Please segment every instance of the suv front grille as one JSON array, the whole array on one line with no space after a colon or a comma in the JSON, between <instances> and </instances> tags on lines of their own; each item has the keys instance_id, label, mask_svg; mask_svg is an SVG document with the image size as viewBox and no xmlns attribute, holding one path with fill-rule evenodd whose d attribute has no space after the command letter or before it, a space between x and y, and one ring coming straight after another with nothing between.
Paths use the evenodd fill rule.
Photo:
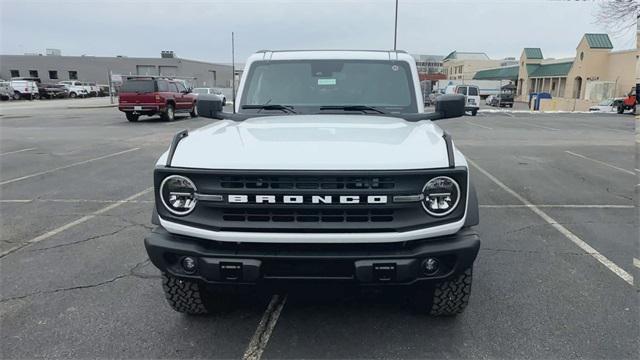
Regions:
<instances>
[{"instance_id":1,"label":"suv front grille","mask_svg":"<svg viewBox=\"0 0 640 360\"><path fill-rule=\"evenodd\" d=\"M352 223L356 222L365 223L372 222L376 223L383 222L392 222L394 219L394 209L348 209L344 210L338 209L256 209L230 208L226 208L222 210L222 216L224 221L237 222L276 222L321 223L334 223L347 222Z\"/></svg>"},{"instance_id":2,"label":"suv front grille","mask_svg":"<svg viewBox=\"0 0 640 360\"><path fill-rule=\"evenodd\" d=\"M337 177L317 176L306 176L302 177L290 176L222 176L220 180L220 186L224 189L325 189L393 189L395 186L394 179L390 177L377 177L369 176L349 177L335 176Z\"/></svg>"}]
</instances>

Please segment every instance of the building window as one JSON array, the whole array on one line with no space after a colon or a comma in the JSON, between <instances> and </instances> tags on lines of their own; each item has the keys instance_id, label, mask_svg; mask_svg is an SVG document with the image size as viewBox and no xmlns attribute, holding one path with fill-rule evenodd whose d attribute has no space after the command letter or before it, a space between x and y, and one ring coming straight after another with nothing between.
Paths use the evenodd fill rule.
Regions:
<instances>
[{"instance_id":1,"label":"building window","mask_svg":"<svg viewBox=\"0 0 640 360\"><path fill-rule=\"evenodd\" d=\"M36 70L29 70L29 73L30 77L38 77L38 71Z\"/></svg>"},{"instance_id":2,"label":"building window","mask_svg":"<svg viewBox=\"0 0 640 360\"><path fill-rule=\"evenodd\" d=\"M581 52L580 55L580 60L582 61L584 57L584 52Z\"/></svg>"},{"instance_id":3,"label":"building window","mask_svg":"<svg viewBox=\"0 0 640 360\"><path fill-rule=\"evenodd\" d=\"M49 70L49 79L56 80L58 79L58 72L55 70Z\"/></svg>"},{"instance_id":4,"label":"building window","mask_svg":"<svg viewBox=\"0 0 640 360\"><path fill-rule=\"evenodd\" d=\"M69 79L72 80L77 80L78 78L77 71L70 71L68 72L69 76Z\"/></svg>"},{"instance_id":5,"label":"building window","mask_svg":"<svg viewBox=\"0 0 640 360\"><path fill-rule=\"evenodd\" d=\"M19 77L20 75L20 74L19 70L10 70L10 73L12 78L15 77Z\"/></svg>"}]
</instances>

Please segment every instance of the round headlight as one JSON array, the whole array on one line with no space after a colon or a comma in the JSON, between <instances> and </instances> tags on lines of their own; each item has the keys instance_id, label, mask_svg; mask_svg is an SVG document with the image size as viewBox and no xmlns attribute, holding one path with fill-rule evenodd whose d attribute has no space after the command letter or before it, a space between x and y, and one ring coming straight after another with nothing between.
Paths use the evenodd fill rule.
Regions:
<instances>
[{"instance_id":1,"label":"round headlight","mask_svg":"<svg viewBox=\"0 0 640 360\"><path fill-rule=\"evenodd\" d=\"M195 208L197 201L195 193L197 189L192 181L186 177L178 175L171 175L163 180L160 187L160 196L163 204L167 210L176 215L186 215L191 212Z\"/></svg>"},{"instance_id":2,"label":"round headlight","mask_svg":"<svg viewBox=\"0 0 640 360\"><path fill-rule=\"evenodd\" d=\"M422 205L426 212L431 215L439 217L444 216L452 212L458 204L460 199L460 188L456 181L449 177L445 176L438 176L428 181L423 188L424 199Z\"/></svg>"}]
</instances>

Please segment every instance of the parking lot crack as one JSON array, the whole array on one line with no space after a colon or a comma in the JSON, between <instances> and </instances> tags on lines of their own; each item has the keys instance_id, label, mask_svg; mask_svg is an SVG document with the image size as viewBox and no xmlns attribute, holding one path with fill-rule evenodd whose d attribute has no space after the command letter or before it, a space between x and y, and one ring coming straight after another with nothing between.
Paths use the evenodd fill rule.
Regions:
<instances>
[{"instance_id":1,"label":"parking lot crack","mask_svg":"<svg viewBox=\"0 0 640 360\"><path fill-rule=\"evenodd\" d=\"M108 233L91 236L86 238L71 242L67 243L59 244L47 247L32 249L28 252L36 252L65 247L75 245L94 240L115 235L125 230L133 227L140 226L136 224L130 224Z\"/></svg>"},{"instance_id":2,"label":"parking lot crack","mask_svg":"<svg viewBox=\"0 0 640 360\"><path fill-rule=\"evenodd\" d=\"M156 278L157 276L148 275L137 273L136 270L137 270L149 262L149 258L135 264L129 271L106 280L90 284L79 285L68 287L58 288L50 290L42 290L22 295L5 298L0 299L0 303L3 303L15 300L21 300L35 296L52 294L76 290L90 289L107 285L115 282L124 278L133 277L143 279Z\"/></svg>"}]
</instances>

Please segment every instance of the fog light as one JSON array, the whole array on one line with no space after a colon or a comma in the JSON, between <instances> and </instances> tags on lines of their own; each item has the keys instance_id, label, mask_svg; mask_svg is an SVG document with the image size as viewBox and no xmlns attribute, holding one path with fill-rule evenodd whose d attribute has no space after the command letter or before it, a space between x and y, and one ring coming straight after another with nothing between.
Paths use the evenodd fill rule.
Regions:
<instances>
[{"instance_id":1,"label":"fog light","mask_svg":"<svg viewBox=\"0 0 640 360\"><path fill-rule=\"evenodd\" d=\"M427 258L423 263L423 269L425 274L428 275L432 275L436 273L438 271L439 267L439 261L435 258Z\"/></svg>"},{"instance_id":2,"label":"fog light","mask_svg":"<svg viewBox=\"0 0 640 360\"><path fill-rule=\"evenodd\" d=\"M194 273L196 269L197 265L196 259L188 256L182 259L181 264L185 272L190 273Z\"/></svg>"}]
</instances>

